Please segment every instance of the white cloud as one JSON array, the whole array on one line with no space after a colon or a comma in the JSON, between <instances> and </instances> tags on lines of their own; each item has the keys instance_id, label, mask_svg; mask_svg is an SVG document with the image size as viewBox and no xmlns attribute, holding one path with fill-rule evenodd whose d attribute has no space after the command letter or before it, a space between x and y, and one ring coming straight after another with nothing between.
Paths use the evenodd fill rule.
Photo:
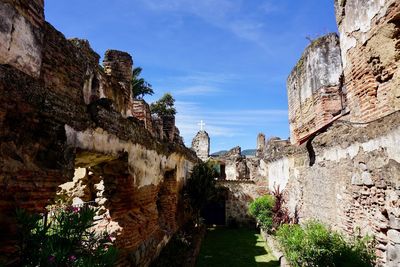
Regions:
<instances>
[{"instance_id":1,"label":"white cloud","mask_svg":"<svg viewBox=\"0 0 400 267\"><path fill-rule=\"evenodd\" d=\"M243 8L243 0L166 0L162 1L158 0L141 0L150 9L161 12L173 12L185 14L190 14L198 17L210 24L214 26L230 32L238 37L258 44L262 44L263 24L260 19L255 19L252 15L248 14L247 16L240 12ZM268 7L266 3L262 7L264 12ZM270 9L273 7L270 4Z\"/></svg>"},{"instance_id":2,"label":"white cloud","mask_svg":"<svg viewBox=\"0 0 400 267\"><path fill-rule=\"evenodd\" d=\"M221 73L201 72L192 72L190 75L180 76L174 78L176 81L181 82L189 83L202 84L220 84L225 83L238 79L237 75L226 73Z\"/></svg>"},{"instance_id":3,"label":"white cloud","mask_svg":"<svg viewBox=\"0 0 400 267\"><path fill-rule=\"evenodd\" d=\"M223 91L222 90L214 87L206 86L190 86L192 87L188 87L181 89L175 90L174 93L175 95L194 96L201 96L219 93Z\"/></svg>"}]
</instances>

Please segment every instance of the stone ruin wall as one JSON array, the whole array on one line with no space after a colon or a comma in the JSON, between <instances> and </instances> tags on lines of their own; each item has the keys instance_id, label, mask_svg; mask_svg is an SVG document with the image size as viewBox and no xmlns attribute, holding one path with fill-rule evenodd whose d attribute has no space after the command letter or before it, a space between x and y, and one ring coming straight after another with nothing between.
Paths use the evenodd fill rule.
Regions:
<instances>
[{"instance_id":1,"label":"stone ruin wall","mask_svg":"<svg viewBox=\"0 0 400 267\"><path fill-rule=\"evenodd\" d=\"M246 227L250 226L254 228L255 222L254 218L248 213L248 207L251 202L256 199L264 195L268 192L266 183L263 178L262 180L219 180L216 185L227 189L227 194L225 202L225 211L226 225L230 226L231 225L246 226Z\"/></svg>"},{"instance_id":2,"label":"stone ruin wall","mask_svg":"<svg viewBox=\"0 0 400 267\"><path fill-rule=\"evenodd\" d=\"M207 161L209 159L210 149L210 138L207 132L203 130L202 130L197 133L195 137L193 138L191 147L195 152L198 157L203 161Z\"/></svg>"},{"instance_id":3,"label":"stone ruin wall","mask_svg":"<svg viewBox=\"0 0 400 267\"><path fill-rule=\"evenodd\" d=\"M369 122L400 109L400 30L399 1L393 0L370 1L366 0L353 0L349 1L335 0L336 14L340 35L342 59L345 79L344 83L347 93L348 106L351 111L351 117L353 121L364 122Z\"/></svg>"},{"instance_id":4,"label":"stone ruin wall","mask_svg":"<svg viewBox=\"0 0 400 267\"><path fill-rule=\"evenodd\" d=\"M225 175L217 181L217 185L226 189L227 189L227 193L225 205L225 216L227 225L236 224L240 226L254 226L255 222L254 218L248 214L248 206L255 199L264 195L268 192L268 184L265 179L266 175L265 165L261 158L255 157L246 157L241 154L241 147L235 147L226 153L218 157L211 159L225 165ZM261 144L260 149L261 150L265 149Z\"/></svg>"},{"instance_id":5,"label":"stone ruin wall","mask_svg":"<svg viewBox=\"0 0 400 267\"><path fill-rule=\"evenodd\" d=\"M344 98L344 111L335 122L328 121L321 125L325 129L314 134L310 129L316 129L311 119L304 125L303 117L292 114L304 114L303 107L296 107L296 91L306 90L307 86L302 89L292 86L291 77L304 75L302 71L298 74L292 73L288 80L288 93L292 143L298 143L302 136L296 130L298 125L308 130L304 132L306 144L294 146L288 143L272 141L268 142L264 158L270 189L276 184L285 189L287 204L292 215L297 214L301 222L310 219L317 219L337 229L350 234L373 234L377 241L376 249L380 266L400 266L400 114L398 102L399 80L399 27L400 5L399 1L389 1L348 0L335 2L340 35L340 47L343 65L343 79L339 80ZM306 73L307 79L317 79L322 67L315 66ZM317 92L318 87L312 87L310 92ZM332 68L324 65L322 70ZM314 109L315 117L320 114ZM309 49L304 53L313 53Z\"/></svg>"},{"instance_id":6,"label":"stone ruin wall","mask_svg":"<svg viewBox=\"0 0 400 267\"><path fill-rule=\"evenodd\" d=\"M377 251L382 263L388 263L384 266L398 266L400 247L399 241L400 219L400 152L399 148L400 132L400 118L398 112L386 118L365 127L357 127L344 122L337 122L328 131L317 136L312 143L313 154L308 150L306 146L294 147L288 144L272 156L265 158L270 188L272 183L285 190L287 205L292 216L297 213L301 222L311 219L317 219L337 229L350 234L357 234L360 229L362 234L373 234L378 242Z\"/></svg>"},{"instance_id":7,"label":"stone ruin wall","mask_svg":"<svg viewBox=\"0 0 400 267\"><path fill-rule=\"evenodd\" d=\"M92 51L87 41L75 39L68 40L43 19L43 1L0 1L0 42L7 45L8 49L0 48L0 154L0 261L12 262L17 260L15 208L22 208L32 212L44 212L46 206L53 202L62 184L65 195L84 201L95 201L100 205L102 220L99 227L106 227L117 234L115 242L121 253L119 265L124 266L132 265L145 266L155 257L171 236L185 222L184 205L179 193L191 169L198 159L194 153L177 142L164 142L161 135L155 134L144 128L140 118L131 117L130 82L128 75L132 69L132 58L126 53L113 50L106 51L104 69L98 65L99 56ZM167 134L177 140L177 131L161 134Z\"/></svg>"},{"instance_id":8,"label":"stone ruin wall","mask_svg":"<svg viewBox=\"0 0 400 267\"><path fill-rule=\"evenodd\" d=\"M340 79L342 72L342 67L339 41L339 37L335 34L329 34L313 41L306 49L301 58L290 74L287 81L287 86L291 140L293 144L300 143L311 134L325 125L333 118L340 113L344 108L343 94L341 86Z\"/></svg>"}]
</instances>

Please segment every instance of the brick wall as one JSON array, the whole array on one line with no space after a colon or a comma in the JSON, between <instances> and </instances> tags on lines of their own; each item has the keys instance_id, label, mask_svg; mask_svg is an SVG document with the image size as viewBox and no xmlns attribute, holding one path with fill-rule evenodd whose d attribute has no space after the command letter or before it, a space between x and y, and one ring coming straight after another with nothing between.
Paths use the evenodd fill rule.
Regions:
<instances>
[{"instance_id":1,"label":"brick wall","mask_svg":"<svg viewBox=\"0 0 400 267\"><path fill-rule=\"evenodd\" d=\"M359 122L368 122L382 117L400 109L400 59L399 55L400 51L399 43L400 39L400 2L391 0L378 1L350 0L352 1L336 1L336 7L337 17L341 39L342 56L344 65L345 84L347 92L348 105L352 121Z\"/></svg>"},{"instance_id":2,"label":"brick wall","mask_svg":"<svg viewBox=\"0 0 400 267\"><path fill-rule=\"evenodd\" d=\"M143 100L132 100L132 106L130 110L131 110L132 116L133 116L141 121L145 122L144 123L145 128L149 130L152 134L154 134L153 123L149 105Z\"/></svg>"},{"instance_id":3,"label":"brick wall","mask_svg":"<svg viewBox=\"0 0 400 267\"><path fill-rule=\"evenodd\" d=\"M133 62L132 58L128 53L120 51L114 50L107 50L104 57L103 64L105 73L112 82L112 86L105 87L105 93L108 98L113 99L116 109L122 113L122 114L127 115L130 103L131 103L131 88L132 70Z\"/></svg>"},{"instance_id":4,"label":"brick wall","mask_svg":"<svg viewBox=\"0 0 400 267\"><path fill-rule=\"evenodd\" d=\"M53 203L60 185L73 182L75 168L85 168L93 174L87 175L84 189L75 188L71 197L78 197L78 192L84 200L97 201L108 218L98 227L109 227L117 232L116 244L122 253L119 260L121 266L134 265L146 267L167 242L169 238L182 224L182 210L179 206L179 192L193 165L198 160L194 153L180 144L168 142L176 139L175 125L169 124L169 139L160 140L154 137L136 120L129 118L127 110L131 107L130 85L132 72L132 59L128 54L117 51L108 52L105 58L105 72L98 64L99 57L90 47L88 41L75 39L69 40L48 23L39 21L43 18L43 2L38 0L28 1L0 1L1 24L0 41L9 44L11 50L3 51L0 47L0 99L3 103L0 107L0 222L0 263L18 264L17 233L15 210L20 207L33 212L44 212L46 206ZM11 43L7 31L13 27L18 28ZM165 173L173 169L175 174L166 178ZM150 123L148 112L144 118ZM20 44L29 50L20 50Z\"/></svg>"}]
</instances>

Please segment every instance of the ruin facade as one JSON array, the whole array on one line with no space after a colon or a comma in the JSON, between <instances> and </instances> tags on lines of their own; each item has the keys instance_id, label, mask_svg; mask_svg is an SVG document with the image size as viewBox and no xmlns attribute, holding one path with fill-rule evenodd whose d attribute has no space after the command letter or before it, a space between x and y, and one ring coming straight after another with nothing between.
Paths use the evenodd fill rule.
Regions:
<instances>
[{"instance_id":1,"label":"ruin facade","mask_svg":"<svg viewBox=\"0 0 400 267\"><path fill-rule=\"evenodd\" d=\"M291 143L300 143L307 138L314 132L320 129L336 116L341 114L345 107L341 82L342 67L339 38L336 34L330 34L316 39L307 47L302 56L288 78L287 84L290 130Z\"/></svg>"},{"instance_id":2,"label":"ruin facade","mask_svg":"<svg viewBox=\"0 0 400 267\"><path fill-rule=\"evenodd\" d=\"M198 157L203 161L207 161L209 159L210 147L210 138L207 132L203 130L200 130L193 139L192 142L192 148L195 152Z\"/></svg>"},{"instance_id":3,"label":"ruin facade","mask_svg":"<svg viewBox=\"0 0 400 267\"><path fill-rule=\"evenodd\" d=\"M400 266L400 260L400 132L399 81L400 5L399 1L336 0L335 5L340 37L330 34L314 41L306 50L289 77L287 87L288 93L291 140L268 140L263 158L270 188L275 185L285 190L287 206L293 216L298 215L301 222L311 219L317 219L336 229L351 235L373 235L377 242L376 250L379 266Z\"/></svg>"},{"instance_id":4,"label":"ruin facade","mask_svg":"<svg viewBox=\"0 0 400 267\"><path fill-rule=\"evenodd\" d=\"M44 20L44 0L5 0L0 2L0 117L0 263L15 264L17 260L17 231L15 211L18 207L34 213L44 213L46 206L53 203L58 191L76 200L96 202L102 210L99 226L113 231L116 236L115 243L120 252L119 266L148 266L171 237L186 220L180 191L193 165L199 160L193 152L182 145L182 140L176 127L174 118L151 118L147 103L133 100L131 96L132 57L127 53L109 49L104 57L103 67L99 65L99 57L85 40L69 39Z\"/></svg>"},{"instance_id":5,"label":"ruin facade","mask_svg":"<svg viewBox=\"0 0 400 267\"><path fill-rule=\"evenodd\" d=\"M265 195L268 191L268 182L266 179L266 172L265 165L261 157L247 157L241 154L241 147L236 147L223 154L218 156L213 156L210 160L219 168L219 176L217 180L217 185L220 187L225 189L225 201L224 205L225 209L225 225L250 226L254 227L255 221L253 217L248 213L248 205L257 198ZM258 140L263 139L259 137ZM262 133L260 136L264 136Z\"/></svg>"}]
</instances>

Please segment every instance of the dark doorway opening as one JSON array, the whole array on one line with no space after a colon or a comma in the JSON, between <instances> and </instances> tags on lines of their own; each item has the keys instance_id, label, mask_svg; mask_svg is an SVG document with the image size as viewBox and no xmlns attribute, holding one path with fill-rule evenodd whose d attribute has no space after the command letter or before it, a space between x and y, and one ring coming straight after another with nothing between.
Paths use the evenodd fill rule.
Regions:
<instances>
[{"instance_id":1,"label":"dark doorway opening","mask_svg":"<svg viewBox=\"0 0 400 267\"><path fill-rule=\"evenodd\" d=\"M225 204L225 200L220 200L218 201L214 201L207 204L203 209L201 213L201 217L205 218L205 223L208 225L225 225L226 223L225 209L226 205Z\"/></svg>"}]
</instances>

